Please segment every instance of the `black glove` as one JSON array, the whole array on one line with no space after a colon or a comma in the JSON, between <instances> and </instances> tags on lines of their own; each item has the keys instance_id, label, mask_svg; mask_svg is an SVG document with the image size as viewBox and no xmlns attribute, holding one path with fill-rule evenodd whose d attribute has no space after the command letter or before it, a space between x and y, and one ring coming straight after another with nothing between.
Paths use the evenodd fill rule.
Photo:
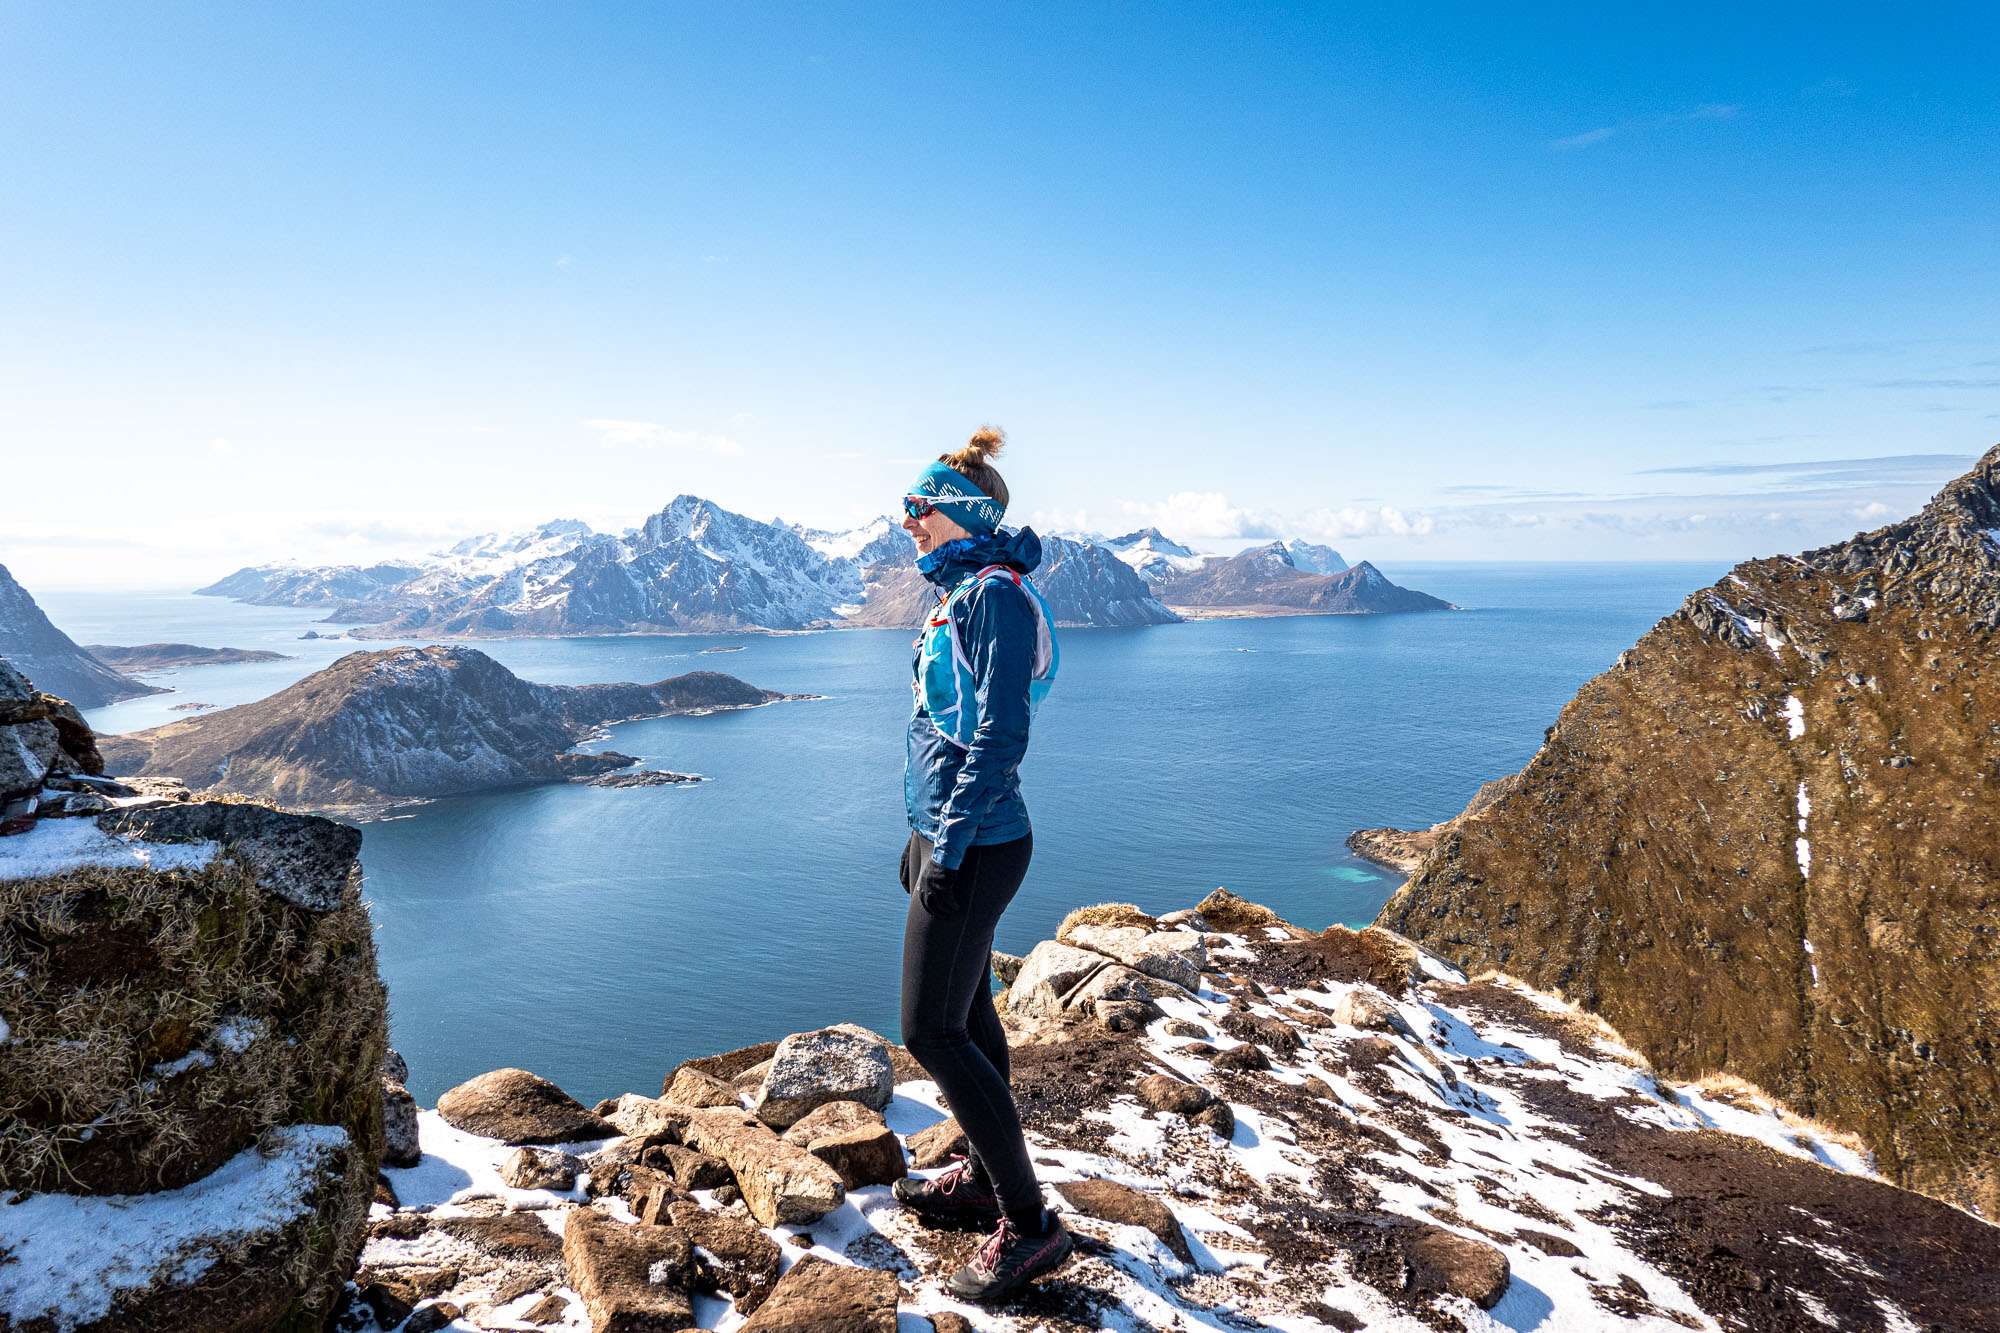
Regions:
<instances>
[{"instance_id":1,"label":"black glove","mask_svg":"<svg viewBox=\"0 0 2000 1333\"><path fill-rule=\"evenodd\" d=\"M907 843L899 860L899 882L907 894L911 892L913 887L910 876L910 850Z\"/></svg>"},{"instance_id":2,"label":"black glove","mask_svg":"<svg viewBox=\"0 0 2000 1333\"><path fill-rule=\"evenodd\" d=\"M919 902L932 916L945 917L955 915L962 906L959 900L959 871L945 867L927 857L923 862L914 891Z\"/></svg>"}]
</instances>

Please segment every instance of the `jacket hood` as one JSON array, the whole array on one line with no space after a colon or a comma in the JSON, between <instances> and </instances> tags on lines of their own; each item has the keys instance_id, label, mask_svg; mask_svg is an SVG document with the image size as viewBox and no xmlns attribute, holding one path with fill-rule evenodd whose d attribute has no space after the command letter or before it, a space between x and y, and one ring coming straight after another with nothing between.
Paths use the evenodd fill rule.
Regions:
<instances>
[{"instance_id":1,"label":"jacket hood","mask_svg":"<svg viewBox=\"0 0 2000 1333\"><path fill-rule=\"evenodd\" d=\"M942 587L953 586L968 574L990 565L1007 565L1024 574L1032 573L1042 561L1042 543L1031 528L1023 527L1011 532L1003 529L995 533L956 539L939 547L927 557L919 558L918 567L928 581Z\"/></svg>"}]
</instances>

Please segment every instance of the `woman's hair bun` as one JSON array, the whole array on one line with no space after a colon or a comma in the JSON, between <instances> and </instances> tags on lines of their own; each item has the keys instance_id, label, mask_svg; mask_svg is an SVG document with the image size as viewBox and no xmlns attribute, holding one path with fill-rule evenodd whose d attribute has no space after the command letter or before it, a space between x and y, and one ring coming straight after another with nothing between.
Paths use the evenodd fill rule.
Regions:
<instances>
[{"instance_id":1,"label":"woman's hair bun","mask_svg":"<svg viewBox=\"0 0 2000 1333\"><path fill-rule=\"evenodd\" d=\"M1006 437L1004 431L997 427L983 425L973 433L967 444L953 455L949 461L971 463L983 462L999 454L1003 449Z\"/></svg>"}]
</instances>

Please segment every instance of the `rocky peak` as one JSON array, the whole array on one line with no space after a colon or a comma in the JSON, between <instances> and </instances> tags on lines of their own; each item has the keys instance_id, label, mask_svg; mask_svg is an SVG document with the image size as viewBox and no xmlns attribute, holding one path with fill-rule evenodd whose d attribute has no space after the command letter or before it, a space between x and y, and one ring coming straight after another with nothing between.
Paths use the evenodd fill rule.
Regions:
<instances>
[{"instance_id":1,"label":"rocky peak","mask_svg":"<svg viewBox=\"0 0 2000 1333\"><path fill-rule=\"evenodd\" d=\"M4 565L0 565L0 657L10 660L19 671L53 693L82 708L93 708L117 701L166 691L122 674L84 649L51 622L30 594L18 583Z\"/></svg>"},{"instance_id":2,"label":"rocky peak","mask_svg":"<svg viewBox=\"0 0 2000 1333\"><path fill-rule=\"evenodd\" d=\"M1691 596L1566 704L1533 760L1486 804L1439 829L1434 848L1379 918L1468 967L1493 967L1566 993L1614 1022L1665 1073L1686 1078L1724 1070L1769 1088L1801 1111L1862 1136L1889 1178L2000 1218L2000 1022L1986 1000L2000 989L2000 953L1990 937L2000 905L2000 826L1993 817L2000 753L2000 544L1987 535L1999 514L2000 448L1910 518L1803 555L1749 560Z\"/></svg>"}]
</instances>

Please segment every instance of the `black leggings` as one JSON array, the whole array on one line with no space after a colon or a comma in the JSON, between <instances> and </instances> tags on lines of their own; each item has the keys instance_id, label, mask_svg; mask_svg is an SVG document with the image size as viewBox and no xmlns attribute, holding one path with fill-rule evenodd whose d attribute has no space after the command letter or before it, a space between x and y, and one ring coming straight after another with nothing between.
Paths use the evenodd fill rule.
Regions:
<instances>
[{"instance_id":1,"label":"black leggings","mask_svg":"<svg viewBox=\"0 0 2000 1333\"><path fill-rule=\"evenodd\" d=\"M959 871L958 896L967 906L949 916L935 916L911 892L904 944L901 1025L905 1045L938 1084L967 1139L970 1157L982 1167L1015 1227L1031 1234L1041 1229L1043 1202L1008 1081L1010 1069L1006 1036L992 999L991 949L997 923L1021 885L1032 854L1031 833L1011 842L969 847ZM912 885L933 847L930 841L913 832L904 852L903 878Z\"/></svg>"}]
</instances>

